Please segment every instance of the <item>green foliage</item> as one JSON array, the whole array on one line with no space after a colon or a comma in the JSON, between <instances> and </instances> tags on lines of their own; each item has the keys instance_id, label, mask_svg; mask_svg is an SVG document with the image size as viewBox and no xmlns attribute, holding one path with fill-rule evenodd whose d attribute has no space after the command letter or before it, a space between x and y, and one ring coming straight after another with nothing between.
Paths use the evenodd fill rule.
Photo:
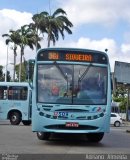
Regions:
<instances>
[{"instance_id":1,"label":"green foliage","mask_svg":"<svg viewBox=\"0 0 130 160\"><path fill-rule=\"evenodd\" d=\"M28 74L27 72L28 77L26 78L30 81L33 81L34 68L35 62L33 59L30 59L27 64L27 70Z\"/></svg>"},{"instance_id":2,"label":"green foliage","mask_svg":"<svg viewBox=\"0 0 130 160\"><path fill-rule=\"evenodd\" d=\"M114 94L113 92L113 101L117 102L121 102L125 97L127 92L126 89L121 86L121 88L119 85L119 88L118 86L116 90Z\"/></svg>"},{"instance_id":3,"label":"green foliage","mask_svg":"<svg viewBox=\"0 0 130 160\"><path fill-rule=\"evenodd\" d=\"M26 70L25 65L26 64L22 63L21 68L21 82L25 82L26 80ZM16 73L16 81L19 81L19 75L20 71L19 73L20 65L21 64L17 64L15 67Z\"/></svg>"},{"instance_id":4,"label":"green foliage","mask_svg":"<svg viewBox=\"0 0 130 160\"><path fill-rule=\"evenodd\" d=\"M126 109L128 96L127 93L127 88L126 90L125 86L121 85L122 86L117 86L117 88L115 92L114 94L113 92L113 101L118 102L120 102L120 106L119 104L120 110L124 111Z\"/></svg>"},{"instance_id":5,"label":"green foliage","mask_svg":"<svg viewBox=\"0 0 130 160\"><path fill-rule=\"evenodd\" d=\"M124 100L122 100L119 106L121 111L125 111L126 109L127 103L127 99L125 97Z\"/></svg>"},{"instance_id":6,"label":"green foliage","mask_svg":"<svg viewBox=\"0 0 130 160\"><path fill-rule=\"evenodd\" d=\"M52 14L52 15L47 12L44 12L46 11L39 13L41 14L35 14L32 18L34 22L33 26L34 26L37 31L39 30L42 34L47 33L48 38L47 39L48 43L48 47L50 47L50 43L52 40L53 44L54 46L56 42L57 41L59 40L59 33L64 40L65 34L64 36L64 32L67 32L68 34L72 34L72 32L70 28L74 26L73 25L69 20L66 15L66 13L63 9L59 8Z\"/></svg>"},{"instance_id":7,"label":"green foliage","mask_svg":"<svg viewBox=\"0 0 130 160\"><path fill-rule=\"evenodd\" d=\"M0 80L1 82L5 81L5 74L3 72L3 66L0 65ZM7 72L7 82L10 82L11 80L10 72L8 70Z\"/></svg>"},{"instance_id":8,"label":"green foliage","mask_svg":"<svg viewBox=\"0 0 130 160\"><path fill-rule=\"evenodd\" d=\"M8 70L7 72L7 82L10 82L11 80L10 72Z\"/></svg>"},{"instance_id":9,"label":"green foliage","mask_svg":"<svg viewBox=\"0 0 130 160\"><path fill-rule=\"evenodd\" d=\"M0 81L4 81L4 77L3 70L3 66L0 65Z\"/></svg>"}]
</instances>

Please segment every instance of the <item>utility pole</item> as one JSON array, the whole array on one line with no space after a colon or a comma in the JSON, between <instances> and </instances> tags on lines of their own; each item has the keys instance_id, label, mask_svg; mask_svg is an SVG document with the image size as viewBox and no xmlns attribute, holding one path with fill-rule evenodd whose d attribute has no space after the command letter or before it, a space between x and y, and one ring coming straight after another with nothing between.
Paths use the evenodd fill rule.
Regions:
<instances>
[{"instance_id":1,"label":"utility pole","mask_svg":"<svg viewBox=\"0 0 130 160\"><path fill-rule=\"evenodd\" d=\"M126 121L129 121L128 108L129 110L129 86L127 92L128 96L127 94L127 100L126 113Z\"/></svg>"}]
</instances>

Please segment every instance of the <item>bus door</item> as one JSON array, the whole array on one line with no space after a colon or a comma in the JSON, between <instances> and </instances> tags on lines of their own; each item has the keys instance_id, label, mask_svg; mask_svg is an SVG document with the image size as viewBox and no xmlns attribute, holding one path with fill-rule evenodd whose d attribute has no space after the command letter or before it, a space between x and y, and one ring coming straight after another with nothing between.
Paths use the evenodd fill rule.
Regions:
<instances>
[{"instance_id":1,"label":"bus door","mask_svg":"<svg viewBox=\"0 0 130 160\"><path fill-rule=\"evenodd\" d=\"M29 90L29 101L28 99L29 103L29 115L28 113L30 120L32 116L32 92L33 91Z\"/></svg>"},{"instance_id":2,"label":"bus door","mask_svg":"<svg viewBox=\"0 0 130 160\"><path fill-rule=\"evenodd\" d=\"M8 107L7 93L7 86L0 86L0 119L7 119L7 113L9 108Z\"/></svg>"}]
</instances>

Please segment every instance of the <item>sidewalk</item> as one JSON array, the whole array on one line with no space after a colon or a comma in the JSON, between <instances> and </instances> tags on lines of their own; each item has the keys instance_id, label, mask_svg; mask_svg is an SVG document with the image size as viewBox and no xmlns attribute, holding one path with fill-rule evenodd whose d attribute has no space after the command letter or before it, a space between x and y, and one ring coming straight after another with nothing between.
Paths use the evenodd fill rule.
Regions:
<instances>
[{"instance_id":1,"label":"sidewalk","mask_svg":"<svg viewBox=\"0 0 130 160\"><path fill-rule=\"evenodd\" d=\"M123 121L122 124L126 126L130 126L130 121Z\"/></svg>"},{"instance_id":2,"label":"sidewalk","mask_svg":"<svg viewBox=\"0 0 130 160\"><path fill-rule=\"evenodd\" d=\"M125 126L129 126L130 127L130 121L123 121L122 125L123 124ZM130 133L130 128L126 130L127 133Z\"/></svg>"}]
</instances>

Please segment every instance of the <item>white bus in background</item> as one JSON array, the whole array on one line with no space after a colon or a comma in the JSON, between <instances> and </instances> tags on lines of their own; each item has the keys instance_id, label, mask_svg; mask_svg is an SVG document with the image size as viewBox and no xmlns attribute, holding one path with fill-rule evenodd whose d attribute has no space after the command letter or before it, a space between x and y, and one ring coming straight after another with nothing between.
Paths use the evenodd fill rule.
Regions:
<instances>
[{"instance_id":1,"label":"white bus in background","mask_svg":"<svg viewBox=\"0 0 130 160\"><path fill-rule=\"evenodd\" d=\"M26 82L0 82L0 120L5 120L9 119L12 125L19 125L21 121L24 125L30 125L31 123L31 119L32 95L31 88L30 88L28 83Z\"/></svg>"}]
</instances>

